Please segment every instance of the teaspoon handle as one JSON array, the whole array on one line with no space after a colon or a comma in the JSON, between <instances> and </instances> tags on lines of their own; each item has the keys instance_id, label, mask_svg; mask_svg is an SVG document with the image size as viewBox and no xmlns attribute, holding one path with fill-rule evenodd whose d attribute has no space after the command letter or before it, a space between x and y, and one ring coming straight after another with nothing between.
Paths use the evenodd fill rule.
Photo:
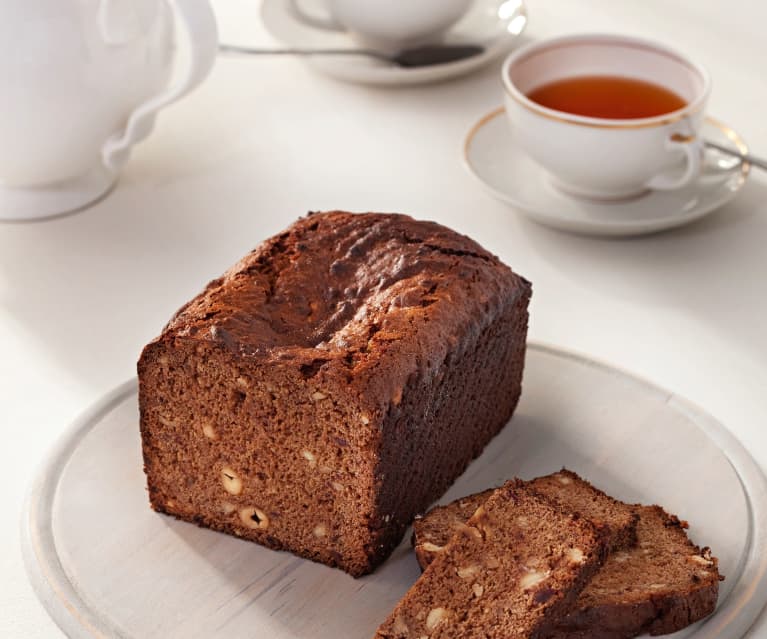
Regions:
<instances>
[{"instance_id":1,"label":"teaspoon handle","mask_svg":"<svg viewBox=\"0 0 767 639\"><path fill-rule=\"evenodd\" d=\"M387 61L392 61L392 58L378 51L366 49L330 49L324 48L320 49L312 48L260 48L226 44L219 44L219 52L229 54L262 55L363 55Z\"/></svg>"},{"instance_id":2,"label":"teaspoon handle","mask_svg":"<svg viewBox=\"0 0 767 639\"><path fill-rule=\"evenodd\" d=\"M717 143L706 140L704 143L706 147L715 149L725 154L740 158L742 162L755 166L763 170L767 170L767 160L754 156L749 153L744 154L733 148L721 145Z\"/></svg>"}]
</instances>

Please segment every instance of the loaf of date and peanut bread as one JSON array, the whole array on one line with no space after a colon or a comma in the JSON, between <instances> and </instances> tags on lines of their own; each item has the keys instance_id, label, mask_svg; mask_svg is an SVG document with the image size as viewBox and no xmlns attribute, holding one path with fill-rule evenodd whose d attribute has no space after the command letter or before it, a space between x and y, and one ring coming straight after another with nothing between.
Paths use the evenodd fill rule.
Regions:
<instances>
[{"instance_id":1,"label":"loaf of date and peanut bread","mask_svg":"<svg viewBox=\"0 0 767 639\"><path fill-rule=\"evenodd\" d=\"M145 347L138 363L142 446L151 504L157 511L340 568L357 577L373 570L396 546L413 517L438 498L510 418L520 396L531 284L473 241L442 226L394 214L354 214L336 211L308 215L254 250L179 310L158 337Z\"/></svg>"}]
</instances>

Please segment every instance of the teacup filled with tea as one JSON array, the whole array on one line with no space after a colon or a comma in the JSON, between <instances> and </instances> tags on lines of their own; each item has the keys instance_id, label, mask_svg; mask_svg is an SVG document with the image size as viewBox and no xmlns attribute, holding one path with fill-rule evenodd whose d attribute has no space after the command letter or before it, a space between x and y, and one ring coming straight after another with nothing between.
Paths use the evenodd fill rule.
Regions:
<instances>
[{"instance_id":1,"label":"teacup filled with tea","mask_svg":"<svg viewBox=\"0 0 767 639\"><path fill-rule=\"evenodd\" d=\"M700 172L703 145L699 134L710 89L710 78L704 69L680 54L662 45L638 38L606 35L576 35L536 42L511 54L502 67L506 112L516 137L529 155L547 171L558 188L575 195L603 199L631 197L652 189L677 189L689 184Z\"/></svg>"}]
</instances>

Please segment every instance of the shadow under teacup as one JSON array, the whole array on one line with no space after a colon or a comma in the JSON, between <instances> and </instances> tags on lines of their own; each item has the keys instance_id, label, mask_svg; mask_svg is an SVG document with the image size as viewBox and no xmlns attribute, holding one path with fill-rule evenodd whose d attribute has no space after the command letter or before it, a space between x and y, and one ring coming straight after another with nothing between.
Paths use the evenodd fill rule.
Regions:
<instances>
[{"instance_id":1,"label":"shadow under teacup","mask_svg":"<svg viewBox=\"0 0 767 639\"><path fill-rule=\"evenodd\" d=\"M507 58L502 69L506 113L517 139L528 154L547 171L558 188L574 195L598 199L616 199L636 196L650 189L676 189L687 185L699 175L704 145L699 135L710 90L710 78L705 70L682 55L660 44L628 36L585 34L556 38L534 43L516 51ZM663 104L671 105L666 112Z\"/></svg>"}]
</instances>

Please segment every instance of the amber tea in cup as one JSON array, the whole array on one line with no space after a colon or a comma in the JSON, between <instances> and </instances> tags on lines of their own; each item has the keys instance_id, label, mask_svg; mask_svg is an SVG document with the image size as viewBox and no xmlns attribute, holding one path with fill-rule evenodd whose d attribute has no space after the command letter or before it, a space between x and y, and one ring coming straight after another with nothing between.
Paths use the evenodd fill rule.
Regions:
<instances>
[{"instance_id":1,"label":"amber tea in cup","mask_svg":"<svg viewBox=\"0 0 767 639\"><path fill-rule=\"evenodd\" d=\"M687 102L671 90L658 84L640 79L609 75L583 75L555 80L536 88L526 95L530 100L550 109L589 117L611 119L631 119L653 117L685 108Z\"/></svg>"}]
</instances>

